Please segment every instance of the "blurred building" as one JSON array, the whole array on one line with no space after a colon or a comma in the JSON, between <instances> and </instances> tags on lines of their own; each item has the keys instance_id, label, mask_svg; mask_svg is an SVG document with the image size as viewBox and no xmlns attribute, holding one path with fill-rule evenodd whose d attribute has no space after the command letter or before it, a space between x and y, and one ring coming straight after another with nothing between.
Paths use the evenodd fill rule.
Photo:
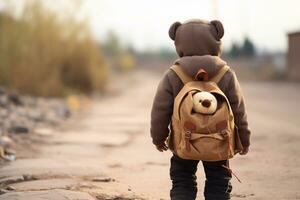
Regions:
<instances>
[{"instance_id":1,"label":"blurred building","mask_svg":"<svg viewBox=\"0 0 300 200\"><path fill-rule=\"evenodd\" d=\"M288 34L288 52L287 63L288 75L289 79L293 80L297 80L300 81L300 31L296 32L293 32Z\"/></svg>"}]
</instances>

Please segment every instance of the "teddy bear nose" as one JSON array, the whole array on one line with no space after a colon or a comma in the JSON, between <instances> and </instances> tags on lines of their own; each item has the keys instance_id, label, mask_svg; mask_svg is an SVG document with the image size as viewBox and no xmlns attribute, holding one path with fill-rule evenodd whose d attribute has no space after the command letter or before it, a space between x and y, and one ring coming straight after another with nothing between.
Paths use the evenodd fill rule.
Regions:
<instances>
[{"instance_id":1,"label":"teddy bear nose","mask_svg":"<svg viewBox=\"0 0 300 200\"><path fill-rule=\"evenodd\" d=\"M211 103L209 100L205 99L205 100L201 102L203 103L201 103L203 107L207 107L206 108L210 107Z\"/></svg>"}]
</instances>

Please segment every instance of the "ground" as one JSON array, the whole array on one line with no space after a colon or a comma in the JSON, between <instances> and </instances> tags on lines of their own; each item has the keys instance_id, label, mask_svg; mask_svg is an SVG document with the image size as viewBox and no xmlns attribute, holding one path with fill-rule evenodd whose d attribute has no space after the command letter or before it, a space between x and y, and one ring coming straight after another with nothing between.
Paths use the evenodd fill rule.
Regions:
<instances>
[{"instance_id":1,"label":"ground","mask_svg":"<svg viewBox=\"0 0 300 200\"><path fill-rule=\"evenodd\" d=\"M5 194L0 195L0 200L27 199L33 200L50 199L60 200L67 199L169 199L170 182L168 173L169 167L170 152L161 153L155 150L149 135L150 110L153 97L160 75L143 71L138 71L125 78L119 80L114 92L108 97L93 100L86 112L72 119L59 129L48 131L30 156L24 157L0 167L0 184L6 187ZM250 125L252 130L252 138L250 152L245 156L237 156L231 160L231 167L241 180L242 184L233 178L233 199L251 199L255 200L278 199L300 199L300 128L299 124L300 102L299 84L289 83L257 82L243 82L242 86L245 93ZM203 199L202 195L204 180L203 167L199 165L198 173L199 193L199 199Z\"/></svg>"}]
</instances>

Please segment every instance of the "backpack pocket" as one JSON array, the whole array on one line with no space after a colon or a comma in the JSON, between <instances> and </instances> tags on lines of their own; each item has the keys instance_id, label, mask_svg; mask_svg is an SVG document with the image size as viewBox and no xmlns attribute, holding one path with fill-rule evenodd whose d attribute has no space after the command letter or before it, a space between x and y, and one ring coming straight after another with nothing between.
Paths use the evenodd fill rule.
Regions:
<instances>
[{"instance_id":1,"label":"backpack pocket","mask_svg":"<svg viewBox=\"0 0 300 200\"><path fill-rule=\"evenodd\" d=\"M179 156L185 159L199 160L208 161L214 161L225 160L234 156L230 149L230 145L231 133L227 130L223 130L225 131L208 134L194 133L186 131L183 131L180 150L177 152Z\"/></svg>"}]
</instances>

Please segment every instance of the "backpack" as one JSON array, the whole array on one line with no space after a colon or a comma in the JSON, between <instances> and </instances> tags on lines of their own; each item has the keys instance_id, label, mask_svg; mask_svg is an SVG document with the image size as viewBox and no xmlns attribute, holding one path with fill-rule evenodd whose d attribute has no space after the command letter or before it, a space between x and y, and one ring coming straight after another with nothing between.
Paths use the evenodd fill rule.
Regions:
<instances>
[{"instance_id":1,"label":"backpack","mask_svg":"<svg viewBox=\"0 0 300 200\"><path fill-rule=\"evenodd\" d=\"M169 141L170 149L180 157L186 159L208 161L217 161L230 159L237 153L241 151L242 147L237 128L234 123L234 116L229 102L226 96L217 85L224 75L230 68L226 65L213 77L209 79L207 73L202 69L200 69L194 79L186 75L179 65L174 65L170 68L179 76L184 85L176 97L175 96L171 126L171 133L169 137ZM198 92L209 92L215 96L217 100L217 106L216 111L212 114L203 114L194 112L193 107L193 95Z\"/></svg>"}]
</instances>

